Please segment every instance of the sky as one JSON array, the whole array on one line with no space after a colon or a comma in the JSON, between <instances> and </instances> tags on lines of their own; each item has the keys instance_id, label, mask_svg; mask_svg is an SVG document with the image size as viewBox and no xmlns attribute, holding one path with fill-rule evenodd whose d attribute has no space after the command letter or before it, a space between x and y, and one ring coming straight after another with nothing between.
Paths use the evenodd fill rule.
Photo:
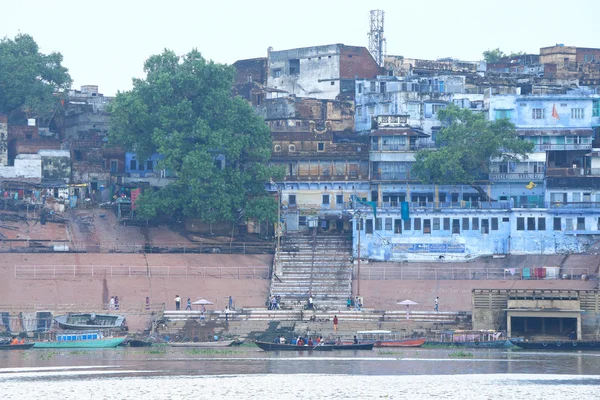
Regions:
<instances>
[{"instance_id":1,"label":"sky","mask_svg":"<svg viewBox=\"0 0 600 400\"><path fill-rule=\"evenodd\" d=\"M561 43L581 47L600 47L600 0L553 1L549 0L371 0L367 1L345 0L250 1L246 0L175 0L167 1L145 0L105 0L93 2L77 0L23 0L0 4L0 37L13 37L19 33L31 34L43 53L60 52L73 80L73 88L79 89L81 85L99 85L99 91L109 96L132 88L132 77L144 78L143 63L150 56L168 48L182 55L196 47L204 57L216 62L231 64L240 59L266 56L268 46L278 50L336 43L368 47L369 10L380 9L385 11L384 32L387 42L387 53L412 58L431 59L451 57L469 61L481 60L483 50L499 48L505 52L520 51L539 54L539 48Z\"/></svg>"}]
</instances>

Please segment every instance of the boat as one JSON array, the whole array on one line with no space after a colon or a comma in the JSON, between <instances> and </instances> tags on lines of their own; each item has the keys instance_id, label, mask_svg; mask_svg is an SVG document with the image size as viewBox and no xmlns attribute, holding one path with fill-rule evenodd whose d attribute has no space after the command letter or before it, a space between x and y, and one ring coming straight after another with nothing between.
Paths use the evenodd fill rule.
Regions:
<instances>
[{"instance_id":1,"label":"boat","mask_svg":"<svg viewBox=\"0 0 600 400\"><path fill-rule=\"evenodd\" d=\"M460 347L471 348L503 348L513 346L513 342L504 337L504 332L492 330L480 330L476 331L460 330L454 331L446 331L441 334L439 341L427 341L427 345L432 346Z\"/></svg>"},{"instance_id":2,"label":"boat","mask_svg":"<svg viewBox=\"0 0 600 400\"><path fill-rule=\"evenodd\" d=\"M600 350L600 341L591 341L561 340L548 340L546 341L527 341L515 342L514 344L520 348L530 350L536 349L545 350L559 350L564 351L587 350Z\"/></svg>"},{"instance_id":3,"label":"boat","mask_svg":"<svg viewBox=\"0 0 600 400\"><path fill-rule=\"evenodd\" d=\"M199 342L174 342L170 343L170 347L176 347L197 348L213 348L230 347L237 341L233 340L229 340L227 341L221 341Z\"/></svg>"},{"instance_id":4,"label":"boat","mask_svg":"<svg viewBox=\"0 0 600 400\"><path fill-rule=\"evenodd\" d=\"M124 326L125 316L121 315L102 314L90 313L74 313L72 314L58 316L54 318L59 325L61 329L74 330L110 329L121 328Z\"/></svg>"},{"instance_id":5,"label":"boat","mask_svg":"<svg viewBox=\"0 0 600 400\"><path fill-rule=\"evenodd\" d=\"M50 348L54 349L59 348L114 348L120 345L127 337L111 337L107 338L100 332L64 332L55 334L55 340L43 341L35 342L33 348Z\"/></svg>"},{"instance_id":6,"label":"boat","mask_svg":"<svg viewBox=\"0 0 600 400\"><path fill-rule=\"evenodd\" d=\"M126 340L119 344L119 346L128 347L148 347L152 346L152 342L143 340L135 339L131 339L127 338Z\"/></svg>"},{"instance_id":7,"label":"boat","mask_svg":"<svg viewBox=\"0 0 600 400\"><path fill-rule=\"evenodd\" d=\"M253 342L260 348L265 351L322 351L345 350L372 350L375 343L344 344L318 344L314 346L307 346L309 345L300 346L292 344L286 344L266 342L258 341Z\"/></svg>"},{"instance_id":8,"label":"boat","mask_svg":"<svg viewBox=\"0 0 600 400\"><path fill-rule=\"evenodd\" d=\"M374 347L420 347L426 342L426 338L422 337L418 338L406 338L401 334L386 330L374 330L370 331L358 331L357 336L359 343L374 343Z\"/></svg>"},{"instance_id":9,"label":"boat","mask_svg":"<svg viewBox=\"0 0 600 400\"><path fill-rule=\"evenodd\" d=\"M14 345L8 344L0 344L0 350L25 350L30 348L34 346L34 343L27 343L23 344L12 344Z\"/></svg>"}]
</instances>

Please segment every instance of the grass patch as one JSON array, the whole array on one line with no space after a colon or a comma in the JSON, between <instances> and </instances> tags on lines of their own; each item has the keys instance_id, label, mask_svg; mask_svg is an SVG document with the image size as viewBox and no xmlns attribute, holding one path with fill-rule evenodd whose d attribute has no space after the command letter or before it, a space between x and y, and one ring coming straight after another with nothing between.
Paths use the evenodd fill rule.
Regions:
<instances>
[{"instance_id":1,"label":"grass patch","mask_svg":"<svg viewBox=\"0 0 600 400\"><path fill-rule=\"evenodd\" d=\"M474 357L473 353L462 351L458 351L448 354L448 357L457 358L470 358Z\"/></svg>"},{"instance_id":2,"label":"grass patch","mask_svg":"<svg viewBox=\"0 0 600 400\"><path fill-rule=\"evenodd\" d=\"M68 354L78 355L85 354L91 354L91 352L89 351L74 350L76 351L72 351Z\"/></svg>"}]
</instances>

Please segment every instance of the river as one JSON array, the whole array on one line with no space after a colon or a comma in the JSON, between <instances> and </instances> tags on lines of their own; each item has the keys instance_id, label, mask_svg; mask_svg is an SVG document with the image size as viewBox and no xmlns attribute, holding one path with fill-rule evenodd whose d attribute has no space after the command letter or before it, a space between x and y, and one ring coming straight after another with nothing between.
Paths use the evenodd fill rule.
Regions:
<instances>
[{"instance_id":1,"label":"river","mask_svg":"<svg viewBox=\"0 0 600 400\"><path fill-rule=\"evenodd\" d=\"M456 399L597 399L600 394L600 352L550 352L496 349L376 349L372 351L340 352L293 352L265 353L253 347L208 350L160 347L95 350L36 350L0 352L0 399L7 399L159 399L325 399L426 399L431 398Z\"/></svg>"}]
</instances>

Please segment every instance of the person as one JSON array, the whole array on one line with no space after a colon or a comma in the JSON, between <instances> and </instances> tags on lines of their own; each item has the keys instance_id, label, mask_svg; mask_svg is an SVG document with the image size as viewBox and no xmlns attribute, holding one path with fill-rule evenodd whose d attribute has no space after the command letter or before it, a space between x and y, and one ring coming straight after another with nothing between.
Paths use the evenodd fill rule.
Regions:
<instances>
[{"instance_id":1,"label":"person","mask_svg":"<svg viewBox=\"0 0 600 400\"><path fill-rule=\"evenodd\" d=\"M25 344L25 340L23 337L19 343L20 344Z\"/></svg>"},{"instance_id":2,"label":"person","mask_svg":"<svg viewBox=\"0 0 600 400\"><path fill-rule=\"evenodd\" d=\"M119 310L119 300L118 296L115 296L114 303L114 308L117 310Z\"/></svg>"},{"instance_id":3,"label":"person","mask_svg":"<svg viewBox=\"0 0 600 400\"><path fill-rule=\"evenodd\" d=\"M18 345L19 343L19 341L17 337L13 337L10 343L10 345Z\"/></svg>"},{"instance_id":4,"label":"person","mask_svg":"<svg viewBox=\"0 0 600 400\"><path fill-rule=\"evenodd\" d=\"M225 314L226 322L228 322L229 314L229 308L227 305L225 309Z\"/></svg>"},{"instance_id":5,"label":"person","mask_svg":"<svg viewBox=\"0 0 600 400\"><path fill-rule=\"evenodd\" d=\"M333 321L334 332L335 331L339 330L338 329L338 319L337 315L335 315Z\"/></svg>"},{"instance_id":6,"label":"person","mask_svg":"<svg viewBox=\"0 0 600 400\"><path fill-rule=\"evenodd\" d=\"M434 311L437 311L435 312L439 311L439 297L436 297L435 300L435 306Z\"/></svg>"},{"instance_id":7,"label":"person","mask_svg":"<svg viewBox=\"0 0 600 400\"><path fill-rule=\"evenodd\" d=\"M309 336L308 342L308 346L313 347L314 347L314 343L311 336L310 338Z\"/></svg>"},{"instance_id":8,"label":"person","mask_svg":"<svg viewBox=\"0 0 600 400\"><path fill-rule=\"evenodd\" d=\"M352 301L351 297L348 297L347 302L347 308L350 309L352 305Z\"/></svg>"},{"instance_id":9,"label":"person","mask_svg":"<svg viewBox=\"0 0 600 400\"><path fill-rule=\"evenodd\" d=\"M229 296L229 308L230 310L233 309L233 301L232 296Z\"/></svg>"},{"instance_id":10,"label":"person","mask_svg":"<svg viewBox=\"0 0 600 400\"><path fill-rule=\"evenodd\" d=\"M286 342L285 338L282 334L279 339L279 343L281 344L285 344Z\"/></svg>"},{"instance_id":11,"label":"person","mask_svg":"<svg viewBox=\"0 0 600 400\"><path fill-rule=\"evenodd\" d=\"M313 300L312 295L310 295L308 301L308 309L311 310L313 309Z\"/></svg>"},{"instance_id":12,"label":"person","mask_svg":"<svg viewBox=\"0 0 600 400\"><path fill-rule=\"evenodd\" d=\"M321 341L321 339L318 335L316 338L316 342L318 345Z\"/></svg>"},{"instance_id":13,"label":"person","mask_svg":"<svg viewBox=\"0 0 600 400\"><path fill-rule=\"evenodd\" d=\"M353 341L354 344L358 344L359 342L357 337L355 334Z\"/></svg>"},{"instance_id":14,"label":"person","mask_svg":"<svg viewBox=\"0 0 600 400\"><path fill-rule=\"evenodd\" d=\"M191 304L191 300L189 297L187 300L186 310L192 310Z\"/></svg>"},{"instance_id":15,"label":"person","mask_svg":"<svg viewBox=\"0 0 600 400\"><path fill-rule=\"evenodd\" d=\"M180 308L181 299L179 295L176 295L175 300L174 298L176 309L177 312L178 310L179 312Z\"/></svg>"},{"instance_id":16,"label":"person","mask_svg":"<svg viewBox=\"0 0 600 400\"><path fill-rule=\"evenodd\" d=\"M148 296L146 298L146 310L150 310L150 300Z\"/></svg>"},{"instance_id":17,"label":"person","mask_svg":"<svg viewBox=\"0 0 600 400\"><path fill-rule=\"evenodd\" d=\"M115 300L114 296L112 296L109 302L109 309L114 309L115 305Z\"/></svg>"},{"instance_id":18,"label":"person","mask_svg":"<svg viewBox=\"0 0 600 400\"><path fill-rule=\"evenodd\" d=\"M270 310L275 310L277 306L276 301L276 297L273 295L270 300Z\"/></svg>"}]
</instances>

